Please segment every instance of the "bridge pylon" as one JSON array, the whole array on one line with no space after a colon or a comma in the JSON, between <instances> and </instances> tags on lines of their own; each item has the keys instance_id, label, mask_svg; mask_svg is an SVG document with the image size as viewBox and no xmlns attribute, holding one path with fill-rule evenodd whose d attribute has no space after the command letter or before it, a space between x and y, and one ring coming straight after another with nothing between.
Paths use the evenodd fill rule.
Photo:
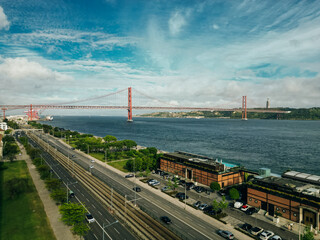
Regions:
<instances>
[{"instance_id":1,"label":"bridge pylon","mask_svg":"<svg viewBox=\"0 0 320 240\"><path fill-rule=\"evenodd\" d=\"M247 96L243 96L242 99L242 120L247 120Z\"/></svg>"},{"instance_id":2,"label":"bridge pylon","mask_svg":"<svg viewBox=\"0 0 320 240\"><path fill-rule=\"evenodd\" d=\"M128 90L128 120L126 121L130 122L133 122L132 117L132 87L129 87Z\"/></svg>"}]
</instances>

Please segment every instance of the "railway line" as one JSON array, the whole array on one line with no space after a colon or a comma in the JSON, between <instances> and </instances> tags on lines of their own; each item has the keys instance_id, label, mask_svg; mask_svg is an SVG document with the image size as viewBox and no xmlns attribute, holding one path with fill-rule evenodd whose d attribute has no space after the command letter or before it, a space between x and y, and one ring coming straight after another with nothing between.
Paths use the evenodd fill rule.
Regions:
<instances>
[{"instance_id":1,"label":"railway line","mask_svg":"<svg viewBox=\"0 0 320 240\"><path fill-rule=\"evenodd\" d=\"M81 167L73 161L41 139L40 137L30 131L26 134L34 141L36 142L65 168L72 174L74 174L75 178L80 182L100 200L120 221L124 223L141 239L181 239L160 223L141 210L115 191L100 180Z\"/></svg>"}]
</instances>

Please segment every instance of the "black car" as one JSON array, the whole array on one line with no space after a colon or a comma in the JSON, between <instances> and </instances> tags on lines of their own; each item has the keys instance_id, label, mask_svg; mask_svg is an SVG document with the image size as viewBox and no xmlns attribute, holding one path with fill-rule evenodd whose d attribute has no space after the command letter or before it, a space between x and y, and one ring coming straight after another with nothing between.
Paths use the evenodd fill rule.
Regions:
<instances>
[{"instance_id":1,"label":"black car","mask_svg":"<svg viewBox=\"0 0 320 240\"><path fill-rule=\"evenodd\" d=\"M141 192L141 188L139 187L134 187L133 190L137 192Z\"/></svg>"},{"instance_id":2,"label":"black car","mask_svg":"<svg viewBox=\"0 0 320 240\"><path fill-rule=\"evenodd\" d=\"M241 227L241 229L248 231L250 231L252 229L252 225L248 224L249 223L244 223Z\"/></svg>"},{"instance_id":3,"label":"black car","mask_svg":"<svg viewBox=\"0 0 320 240\"><path fill-rule=\"evenodd\" d=\"M197 192L200 193L206 190L204 189L206 188L199 186L197 186L193 189Z\"/></svg>"},{"instance_id":4,"label":"black car","mask_svg":"<svg viewBox=\"0 0 320 240\"><path fill-rule=\"evenodd\" d=\"M197 202L192 205L197 208L201 205L201 201L197 201Z\"/></svg>"},{"instance_id":5,"label":"black car","mask_svg":"<svg viewBox=\"0 0 320 240\"><path fill-rule=\"evenodd\" d=\"M179 185L185 186L183 185L186 183L185 180L179 180Z\"/></svg>"},{"instance_id":6,"label":"black car","mask_svg":"<svg viewBox=\"0 0 320 240\"><path fill-rule=\"evenodd\" d=\"M190 197L184 194L182 195L180 195L179 199L182 200L188 199Z\"/></svg>"},{"instance_id":7,"label":"black car","mask_svg":"<svg viewBox=\"0 0 320 240\"><path fill-rule=\"evenodd\" d=\"M185 183L186 185L186 190L189 190L195 187L194 183L190 182Z\"/></svg>"},{"instance_id":8,"label":"black car","mask_svg":"<svg viewBox=\"0 0 320 240\"><path fill-rule=\"evenodd\" d=\"M124 176L126 177L124 178L129 178L134 177L134 174L129 174Z\"/></svg>"},{"instance_id":9,"label":"black car","mask_svg":"<svg viewBox=\"0 0 320 240\"><path fill-rule=\"evenodd\" d=\"M172 222L169 217L165 216L163 216L159 218L163 221L163 222L167 224L171 224Z\"/></svg>"},{"instance_id":10,"label":"black car","mask_svg":"<svg viewBox=\"0 0 320 240\"><path fill-rule=\"evenodd\" d=\"M252 215L253 213L257 213L258 211L255 207L251 207L244 212L248 215Z\"/></svg>"},{"instance_id":11,"label":"black car","mask_svg":"<svg viewBox=\"0 0 320 240\"><path fill-rule=\"evenodd\" d=\"M225 196L226 195L226 191L225 190L222 190L218 191L218 194L222 196Z\"/></svg>"}]
</instances>

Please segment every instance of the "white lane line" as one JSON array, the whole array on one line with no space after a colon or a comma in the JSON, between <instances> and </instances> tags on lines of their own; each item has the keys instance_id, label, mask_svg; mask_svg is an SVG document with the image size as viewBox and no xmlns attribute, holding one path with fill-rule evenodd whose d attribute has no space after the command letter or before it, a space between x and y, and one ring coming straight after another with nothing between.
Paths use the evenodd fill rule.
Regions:
<instances>
[{"instance_id":1,"label":"white lane line","mask_svg":"<svg viewBox=\"0 0 320 240\"><path fill-rule=\"evenodd\" d=\"M109 222L106 218L105 220L109 225L110 222L110 220Z\"/></svg>"},{"instance_id":2,"label":"white lane line","mask_svg":"<svg viewBox=\"0 0 320 240\"><path fill-rule=\"evenodd\" d=\"M96 209L95 205L92 204L92 206Z\"/></svg>"},{"instance_id":3,"label":"white lane line","mask_svg":"<svg viewBox=\"0 0 320 240\"><path fill-rule=\"evenodd\" d=\"M85 196L83 195L85 194L81 193L82 196Z\"/></svg>"},{"instance_id":4,"label":"white lane line","mask_svg":"<svg viewBox=\"0 0 320 240\"><path fill-rule=\"evenodd\" d=\"M99 211L97 212L101 215L103 214Z\"/></svg>"},{"instance_id":5,"label":"white lane line","mask_svg":"<svg viewBox=\"0 0 320 240\"><path fill-rule=\"evenodd\" d=\"M197 225L199 226L206 229L205 227L200 224Z\"/></svg>"},{"instance_id":6,"label":"white lane line","mask_svg":"<svg viewBox=\"0 0 320 240\"><path fill-rule=\"evenodd\" d=\"M177 225L174 225L178 228L180 229L182 228Z\"/></svg>"},{"instance_id":7,"label":"white lane line","mask_svg":"<svg viewBox=\"0 0 320 240\"><path fill-rule=\"evenodd\" d=\"M97 239L98 239L96 235L93 233L94 237Z\"/></svg>"},{"instance_id":8,"label":"white lane line","mask_svg":"<svg viewBox=\"0 0 320 240\"><path fill-rule=\"evenodd\" d=\"M194 240L195 238L192 234L188 233Z\"/></svg>"},{"instance_id":9,"label":"white lane line","mask_svg":"<svg viewBox=\"0 0 320 240\"><path fill-rule=\"evenodd\" d=\"M116 231L120 236L120 234L116 228L113 229Z\"/></svg>"},{"instance_id":10,"label":"white lane line","mask_svg":"<svg viewBox=\"0 0 320 240\"><path fill-rule=\"evenodd\" d=\"M89 199L86 198L87 201L90 202Z\"/></svg>"}]
</instances>

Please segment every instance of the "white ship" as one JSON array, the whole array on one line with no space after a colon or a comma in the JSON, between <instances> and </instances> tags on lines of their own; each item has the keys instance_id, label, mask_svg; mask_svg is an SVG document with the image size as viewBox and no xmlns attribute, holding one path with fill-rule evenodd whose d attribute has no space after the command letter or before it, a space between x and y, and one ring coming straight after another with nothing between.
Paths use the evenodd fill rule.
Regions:
<instances>
[{"instance_id":1,"label":"white ship","mask_svg":"<svg viewBox=\"0 0 320 240\"><path fill-rule=\"evenodd\" d=\"M45 120L48 121L52 121L53 119L53 117L51 116L46 116Z\"/></svg>"}]
</instances>

